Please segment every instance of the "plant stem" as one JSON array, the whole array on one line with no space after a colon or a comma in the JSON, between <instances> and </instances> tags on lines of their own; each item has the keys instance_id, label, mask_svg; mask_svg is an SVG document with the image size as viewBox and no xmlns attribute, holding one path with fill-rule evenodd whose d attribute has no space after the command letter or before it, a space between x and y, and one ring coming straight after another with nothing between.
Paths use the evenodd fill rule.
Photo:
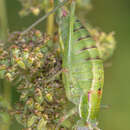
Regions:
<instances>
[{"instance_id":1,"label":"plant stem","mask_svg":"<svg viewBox=\"0 0 130 130\"><path fill-rule=\"evenodd\" d=\"M61 35L62 35L60 26L62 25L62 19L61 21L62 17L61 19L62 15L62 10L60 7L56 13L57 14L56 18L57 16L56 20L59 27L58 28L59 42L61 54L63 55L64 51L64 43ZM55 0L55 6L61 3L60 0Z\"/></svg>"},{"instance_id":2,"label":"plant stem","mask_svg":"<svg viewBox=\"0 0 130 130\"><path fill-rule=\"evenodd\" d=\"M8 28L8 26L7 22L8 24L7 20L6 11L5 0L0 0L0 40L4 43L6 43L8 34L8 30L7 32ZM10 84L5 80L2 81L3 83L4 92L3 95L5 99L9 104L10 105L6 107L9 109L10 109L11 95L11 93ZM8 120L8 124L4 124L1 126L0 126L2 130L9 130L10 124L10 120Z\"/></svg>"},{"instance_id":3,"label":"plant stem","mask_svg":"<svg viewBox=\"0 0 130 130\"><path fill-rule=\"evenodd\" d=\"M53 35L54 25L54 14L52 14L48 17L47 22L47 29L46 27L47 31L47 34L52 35ZM50 5L50 6L51 7L47 8L47 12L51 12L49 11L53 10L54 6L54 2L55 1L51 0Z\"/></svg>"},{"instance_id":4,"label":"plant stem","mask_svg":"<svg viewBox=\"0 0 130 130\"><path fill-rule=\"evenodd\" d=\"M29 31L34 27L44 20L51 14L53 13L65 4L68 0L64 0L64 1L52 10L45 15L39 19L34 23L30 26L24 31L21 33L23 34L27 33Z\"/></svg>"},{"instance_id":5,"label":"plant stem","mask_svg":"<svg viewBox=\"0 0 130 130\"><path fill-rule=\"evenodd\" d=\"M8 41L7 40L7 32L8 28L7 21L6 13L5 0L0 0L0 40L2 40L4 42Z\"/></svg>"}]
</instances>

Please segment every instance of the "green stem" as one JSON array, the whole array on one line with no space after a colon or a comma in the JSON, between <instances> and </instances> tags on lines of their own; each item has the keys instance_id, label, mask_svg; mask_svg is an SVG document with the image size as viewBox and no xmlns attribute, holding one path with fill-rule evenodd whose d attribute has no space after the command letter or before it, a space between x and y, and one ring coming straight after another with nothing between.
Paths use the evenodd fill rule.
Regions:
<instances>
[{"instance_id":1,"label":"green stem","mask_svg":"<svg viewBox=\"0 0 130 130\"><path fill-rule=\"evenodd\" d=\"M47 34L52 35L53 35L54 25L54 14L52 14L48 17L47 22L47 28L46 26L47 32L46 30ZM48 6L46 13L47 12L49 12L54 9L54 1L50 2L49 8Z\"/></svg>"},{"instance_id":2,"label":"green stem","mask_svg":"<svg viewBox=\"0 0 130 130\"><path fill-rule=\"evenodd\" d=\"M5 0L0 0L0 40L2 40L4 42L8 41L7 40L7 33L8 27L7 22L6 11L5 4Z\"/></svg>"},{"instance_id":3,"label":"green stem","mask_svg":"<svg viewBox=\"0 0 130 130\"><path fill-rule=\"evenodd\" d=\"M5 43L6 43L8 35L8 27L7 20L6 11L5 0L0 0L0 40ZM3 80L3 85L4 91L3 95L5 99L9 104L7 107L8 109L12 108L10 107L11 97L11 91L9 83L7 81ZM0 129L5 130L9 130L10 124L10 120L8 120L8 124L2 124L2 126L0 126Z\"/></svg>"},{"instance_id":4,"label":"green stem","mask_svg":"<svg viewBox=\"0 0 130 130\"><path fill-rule=\"evenodd\" d=\"M56 15L56 20L59 27L58 28L59 42L61 54L63 55L64 51L64 43L62 37L61 30L60 26L62 26L62 19L61 21L62 17L61 19L62 15L62 10L60 7L56 13L57 17ZM61 3L60 0L55 0L55 6L56 6Z\"/></svg>"}]
</instances>

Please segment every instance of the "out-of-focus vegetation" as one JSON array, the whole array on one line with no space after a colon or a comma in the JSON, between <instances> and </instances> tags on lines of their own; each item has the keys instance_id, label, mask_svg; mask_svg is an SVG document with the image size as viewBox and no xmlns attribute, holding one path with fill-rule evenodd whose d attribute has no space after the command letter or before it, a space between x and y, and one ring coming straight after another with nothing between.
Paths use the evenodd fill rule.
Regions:
<instances>
[{"instance_id":1,"label":"out-of-focus vegetation","mask_svg":"<svg viewBox=\"0 0 130 130\"><path fill-rule=\"evenodd\" d=\"M14 112L6 100L5 102L2 96L0 98L1 115L0 119L2 119L2 124L8 125L8 121L12 120L11 130L21 130L22 128L21 124L26 127L34 127L34 128L46 125L48 119L50 124L54 123L55 124L54 120L58 119L59 115L58 116L57 109L59 113L63 109L61 105L67 104L63 93L64 91L63 87L60 85L63 84L56 81L62 77L57 77L55 82L53 82L53 77L51 82L47 86L46 84L46 88L42 88L43 83L40 79L48 79L57 72L57 69L60 70L61 65L59 53L56 46L52 46L52 41L42 34L38 32L33 31L28 34L29 39L28 41L27 37L19 37L19 33L14 34L11 36L18 36L16 37L11 38L9 42L12 43L12 46L8 52L2 50L0 54L7 55L8 59L7 60L3 60L3 64L7 64L10 66L1 66L8 72L2 71L1 78L5 74L7 79L13 80L17 78L17 74L25 72L25 78L22 74L22 78L17 84L19 84L23 79L23 81L16 91L16 84L12 84L8 83L1 79L0 86L0 90L3 94L3 88L6 84L6 86L12 87L12 101L13 107L17 110ZM129 93L129 63L129 55L130 41L129 36L130 30L129 32L130 21L129 14L130 10L128 6L130 2L129 0L114 0L116 1L111 0L107 1L108 0L92 0L87 9L92 11L85 11L86 6L78 0L77 14L84 23L89 22L94 26L99 27L106 32L115 31L117 43L116 54L105 64L109 64L112 66L105 69L105 84L104 88L103 100L102 104L106 104L110 105L110 108L106 110L101 110L100 123L101 128L105 130L125 130L130 129L129 123L130 119L129 115L130 113L130 105L128 99L130 98ZM21 0L24 7L24 11L18 0L11 1L6 1L7 12L9 23L9 31L23 30L34 22L38 17L37 15L41 16L43 15L53 8L52 4L46 5L49 3L45 0L44 2L40 1L41 2L40 6L33 0L28 3L27 1ZM52 35L55 31L54 23L50 22L48 25L48 22L54 19L54 15L51 15L46 23L42 22L38 27L41 31L47 32ZM34 66L32 65L35 58L44 64L43 67L46 72L42 73L39 68L39 62L34 63ZM28 51L31 52L33 59L31 63L28 62ZM19 123L16 122L14 118L10 119L9 115L6 113L10 113L12 117L13 117L14 113L16 118ZM40 46L42 43L42 54L36 46ZM49 48L53 49L54 53L47 53ZM48 58L44 61L40 60L41 56ZM26 43L30 43L28 47L25 45L24 47L25 39L26 38ZM52 28L48 29L49 25L53 25L53 30ZM56 88L56 90L51 90L52 86ZM51 107L52 104L55 104L53 110ZM18 15L20 14L25 16L22 18ZM48 116L48 112L52 114L52 116ZM3 130L9 128L7 127L3 127ZM97 31L93 35L97 36ZM49 39L49 44L44 44L48 41ZM47 91L42 96L43 91ZM37 76L36 71L39 71L38 75ZM37 78L36 82L32 80ZM58 99L54 99L53 97L58 97ZM106 34L102 33L102 37ZM32 77L28 77L29 73ZM19 102L17 106L15 102ZM38 55L34 56L35 52ZM42 38L44 39L38 39L38 37ZM47 75L40 75L45 73ZM55 95L62 95L60 97ZM13 44L17 44L14 47ZM54 69L55 67L55 71L50 69ZM43 112L44 110L44 114L40 114ZM93 30L91 33L95 32ZM56 61L58 61L56 66ZM99 40L101 40L98 36ZM22 43L22 45L18 43ZM89 2L90 0L86 1ZM58 59L57 54L59 57Z\"/></svg>"},{"instance_id":2,"label":"out-of-focus vegetation","mask_svg":"<svg viewBox=\"0 0 130 130\"><path fill-rule=\"evenodd\" d=\"M109 104L110 108L106 110L102 110L100 119L101 123L102 129L107 130L126 130L130 129L130 124L129 126L130 119L129 114L130 116L130 106L129 102L130 94L129 96L130 87L129 89L130 82L129 78L130 68L129 70L130 63L129 59L130 55L130 51L129 53L130 47L130 40L129 36L130 32L129 28L130 26L130 20L129 16L130 10L129 6L130 2L129 0L112 0L106 1L108 0L104 0L96 1L98 0L93 0L92 5L93 3L93 9L86 17L87 20L91 21L91 23L95 26L101 27L105 32L108 32L112 30L115 31L116 40L117 44L115 53L108 63L112 63L112 67L105 68L105 81L103 99L103 104Z\"/></svg>"}]
</instances>

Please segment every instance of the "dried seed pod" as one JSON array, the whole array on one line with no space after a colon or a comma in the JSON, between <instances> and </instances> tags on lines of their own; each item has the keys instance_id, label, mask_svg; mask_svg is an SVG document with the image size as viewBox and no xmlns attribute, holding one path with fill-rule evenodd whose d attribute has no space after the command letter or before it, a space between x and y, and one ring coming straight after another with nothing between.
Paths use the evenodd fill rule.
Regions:
<instances>
[{"instance_id":1,"label":"dried seed pod","mask_svg":"<svg viewBox=\"0 0 130 130\"><path fill-rule=\"evenodd\" d=\"M37 88L36 87L35 92L34 99L39 103L41 104L43 101L43 95L41 89Z\"/></svg>"},{"instance_id":2,"label":"dried seed pod","mask_svg":"<svg viewBox=\"0 0 130 130\"><path fill-rule=\"evenodd\" d=\"M34 102L33 98L31 98L27 100L26 103L27 108L31 110L34 108Z\"/></svg>"},{"instance_id":3,"label":"dried seed pod","mask_svg":"<svg viewBox=\"0 0 130 130\"><path fill-rule=\"evenodd\" d=\"M20 98L21 101L26 101L28 98L28 91L25 91L21 93ZM28 103L27 102L27 104L28 104Z\"/></svg>"},{"instance_id":4,"label":"dried seed pod","mask_svg":"<svg viewBox=\"0 0 130 130\"><path fill-rule=\"evenodd\" d=\"M47 121L42 117L39 121L39 123L37 125L37 130L41 130L46 129L46 127Z\"/></svg>"},{"instance_id":5,"label":"dried seed pod","mask_svg":"<svg viewBox=\"0 0 130 130\"><path fill-rule=\"evenodd\" d=\"M34 108L39 111L43 111L44 110L44 106L42 106L38 103L37 102L34 104Z\"/></svg>"},{"instance_id":6,"label":"dried seed pod","mask_svg":"<svg viewBox=\"0 0 130 130\"><path fill-rule=\"evenodd\" d=\"M29 116L27 120L27 127L32 127L33 123L34 124L38 117L32 114L32 115Z\"/></svg>"},{"instance_id":7,"label":"dried seed pod","mask_svg":"<svg viewBox=\"0 0 130 130\"><path fill-rule=\"evenodd\" d=\"M10 81L14 80L13 79L12 75L10 74L12 73L6 73L5 77Z\"/></svg>"},{"instance_id":8,"label":"dried seed pod","mask_svg":"<svg viewBox=\"0 0 130 130\"><path fill-rule=\"evenodd\" d=\"M18 59L17 62L18 66L23 69L26 69L26 67L23 61L22 61Z\"/></svg>"},{"instance_id":9,"label":"dried seed pod","mask_svg":"<svg viewBox=\"0 0 130 130\"><path fill-rule=\"evenodd\" d=\"M50 102L54 101L53 100L53 97L51 93L47 93L46 95L46 99Z\"/></svg>"}]
</instances>

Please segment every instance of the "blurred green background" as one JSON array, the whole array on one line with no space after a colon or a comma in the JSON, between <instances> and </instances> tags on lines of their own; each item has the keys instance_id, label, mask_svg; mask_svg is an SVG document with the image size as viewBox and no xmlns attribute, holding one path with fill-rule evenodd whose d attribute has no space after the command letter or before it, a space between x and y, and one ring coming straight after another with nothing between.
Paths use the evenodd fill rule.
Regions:
<instances>
[{"instance_id":1,"label":"blurred green background","mask_svg":"<svg viewBox=\"0 0 130 130\"><path fill-rule=\"evenodd\" d=\"M109 109L107 110L102 110L100 119L102 120L100 121L102 128L105 130L130 130L130 100L129 102L130 96L130 75L129 77L130 69L129 70L130 62L130 58L129 60L130 54L130 5L130 0L93 0L93 9L89 14L89 19L93 25L101 27L105 32L114 31L116 32L116 36L117 46L115 53L110 61L111 63L112 61L112 67L108 68L105 69L105 82L103 100L103 104L109 104L111 105Z\"/></svg>"},{"instance_id":2,"label":"blurred green background","mask_svg":"<svg viewBox=\"0 0 130 130\"><path fill-rule=\"evenodd\" d=\"M112 66L108 68L105 68L105 84L104 89L103 100L102 104L109 104L110 108L105 110L101 109L100 120L100 124L102 129L105 130L130 130L130 100L129 102L130 96L130 75L129 77L130 69L129 70L130 62L130 29L130 0L92 0L93 9L90 11L86 17L86 21L88 19L91 24L96 27L99 27L105 32L115 31L117 44L116 50L112 58L108 62L108 63L112 63ZM10 30L13 31L19 30L27 27L37 19L37 17L32 15L22 18L19 17L18 12L21 8L21 6L18 0L6 0L7 4L7 10ZM20 130L22 129L13 124L12 126L12 130ZM44 25L40 27L44 28Z\"/></svg>"}]
</instances>

